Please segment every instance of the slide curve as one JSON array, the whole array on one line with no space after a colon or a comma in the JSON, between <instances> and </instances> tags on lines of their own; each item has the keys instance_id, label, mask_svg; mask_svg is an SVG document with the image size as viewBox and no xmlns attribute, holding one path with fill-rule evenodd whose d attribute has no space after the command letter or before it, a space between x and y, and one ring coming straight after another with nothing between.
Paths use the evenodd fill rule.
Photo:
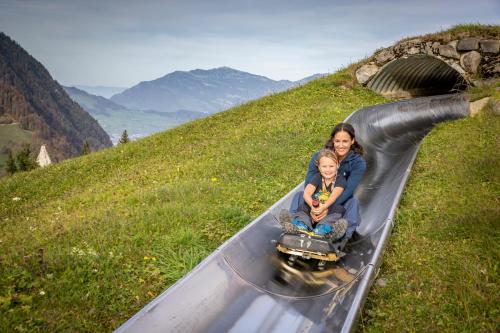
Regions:
<instances>
[{"instance_id":1,"label":"slide curve","mask_svg":"<svg viewBox=\"0 0 500 333\"><path fill-rule=\"evenodd\" d=\"M422 139L438 123L468 116L468 102L463 94L425 97L369 107L355 112L345 120L354 126L358 140L366 150L367 171L356 193L361 203L361 221L356 234L344 250L347 254L339 262L331 264L323 271L314 270L308 261L299 262L293 267L289 267L276 251L274 241L278 239L281 232L277 217L281 209L289 208L294 194L304 189L302 183L273 205L269 209L222 245L184 277L165 291L118 328L116 332L340 332L349 332L353 330L365 299L382 261L382 253L392 229L394 215Z\"/></svg>"}]
</instances>

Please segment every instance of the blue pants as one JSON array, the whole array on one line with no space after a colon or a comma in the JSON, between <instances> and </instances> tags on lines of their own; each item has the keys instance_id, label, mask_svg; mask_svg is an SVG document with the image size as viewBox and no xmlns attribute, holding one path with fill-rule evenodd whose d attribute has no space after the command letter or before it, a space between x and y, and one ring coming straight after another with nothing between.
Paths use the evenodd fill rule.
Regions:
<instances>
[{"instance_id":1,"label":"blue pants","mask_svg":"<svg viewBox=\"0 0 500 333\"><path fill-rule=\"evenodd\" d=\"M306 212L300 210L297 212L292 214L292 218L302 222L303 223L311 230L314 229L313 222L311 218ZM342 215L338 213L334 213L326 215L322 220L321 220L317 223L316 227L320 225L320 224L324 224L328 225L333 228L335 224L335 222L342 218Z\"/></svg>"},{"instance_id":2,"label":"blue pants","mask_svg":"<svg viewBox=\"0 0 500 333\"><path fill-rule=\"evenodd\" d=\"M352 197L344 203L344 207L346 211L343 217L348 221L348 227L346 232L346 236L348 239L351 238L354 232L359 224L360 217L359 210L359 202L356 197ZM303 200L303 191L299 191L294 197L291 204L290 211L293 214L297 213L299 205Z\"/></svg>"},{"instance_id":3,"label":"blue pants","mask_svg":"<svg viewBox=\"0 0 500 333\"><path fill-rule=\"evenodd\" d=\"M360 219L359 206L359 202L357 198L353 197L352 197L344 203L344 207L346 210L344 217L348 222L348 227L346 233L346 235L347 239L351 238L354 232L359 224Z\"/></svg>"}]
</instances>

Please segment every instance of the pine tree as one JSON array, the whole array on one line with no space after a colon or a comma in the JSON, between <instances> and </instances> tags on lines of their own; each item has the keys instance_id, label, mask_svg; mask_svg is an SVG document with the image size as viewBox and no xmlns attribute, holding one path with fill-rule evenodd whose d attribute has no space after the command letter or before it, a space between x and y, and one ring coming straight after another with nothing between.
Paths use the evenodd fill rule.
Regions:
<instances>
[{"instance_id":1,"label":"pine tree","mask_svg":"<svg viewBox=\"0 0 500 333\"><path fill-rule=\"evenodd\" d=\"M82 150L82 155L86 155L91 153L90 145L88 141L86 140L85 140Z\"/></svg>"},{"instance_id":2,"label":"pine tree","mask_svg":"<svg viewBox=\"0 0 500 333\"><path fill-rule=\"evenodd\" d=\"M121 137L119 141L119 144L124 144L129 142L130 140L128 136L128 134L126 128L123 132Z\"/></svg>"},{"instance_id":3,"label":"pine tree","mask_svg":"<svg viewBox=\"0 0 500 333\"><path fill-rule=\"evenodd\" d=\"M38 166L35 159L32 155L31 152L31 148L29 144L25 144L21 150L17 155L16 157L17 167L18 171L28 171L34 169Z\"/></svg>"},{"instance_id":4,"label":"pine tree","mask_svg":"<svg viewBox=\"0 0 500 333\"><path fill-rule=\"evenodd\" d=\"M6 164L6 169L7 173L12 174L13 174L18 171L17 168L16 163L12 152L9 148L8 153L8 158Z\"/></svg>"}]
</instances>

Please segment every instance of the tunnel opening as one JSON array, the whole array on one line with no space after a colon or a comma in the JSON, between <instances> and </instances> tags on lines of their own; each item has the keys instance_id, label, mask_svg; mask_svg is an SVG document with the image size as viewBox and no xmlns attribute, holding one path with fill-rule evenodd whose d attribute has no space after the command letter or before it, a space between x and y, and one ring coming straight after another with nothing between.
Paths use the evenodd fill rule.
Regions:
<instances>
[{"instance_id":1,"label":"tunnel opening","mask_svg":"<svg viewBox=\"0 0 500 333\"><path fill-rule=\"evenodd\" d=\"M441 59L427 55L413 55L393 60L381 68L368 83L367 87L374 91L386 96L393 98L408 98L455 93L463 91L469 86L469 82L461 73Z\"/></svg>"}]
</instances>

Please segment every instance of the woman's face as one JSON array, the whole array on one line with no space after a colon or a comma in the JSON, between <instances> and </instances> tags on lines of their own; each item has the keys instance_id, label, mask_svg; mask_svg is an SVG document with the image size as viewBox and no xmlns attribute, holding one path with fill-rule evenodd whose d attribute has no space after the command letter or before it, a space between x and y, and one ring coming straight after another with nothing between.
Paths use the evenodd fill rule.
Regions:
<instances>
[{"instance_id":1,"label":"woman's face","mask_svg":"<svg viewBox=\"0 0 500 333\"><path fill-rule=\"evenodd\" d=\"M333 139L334 148L337 155L340 159L344 158L346 156L350 149L352 144L354 143L354 139L352 139L348 133L344 131L341 131L336 133Z\"/></svg>"}]
</instances>

